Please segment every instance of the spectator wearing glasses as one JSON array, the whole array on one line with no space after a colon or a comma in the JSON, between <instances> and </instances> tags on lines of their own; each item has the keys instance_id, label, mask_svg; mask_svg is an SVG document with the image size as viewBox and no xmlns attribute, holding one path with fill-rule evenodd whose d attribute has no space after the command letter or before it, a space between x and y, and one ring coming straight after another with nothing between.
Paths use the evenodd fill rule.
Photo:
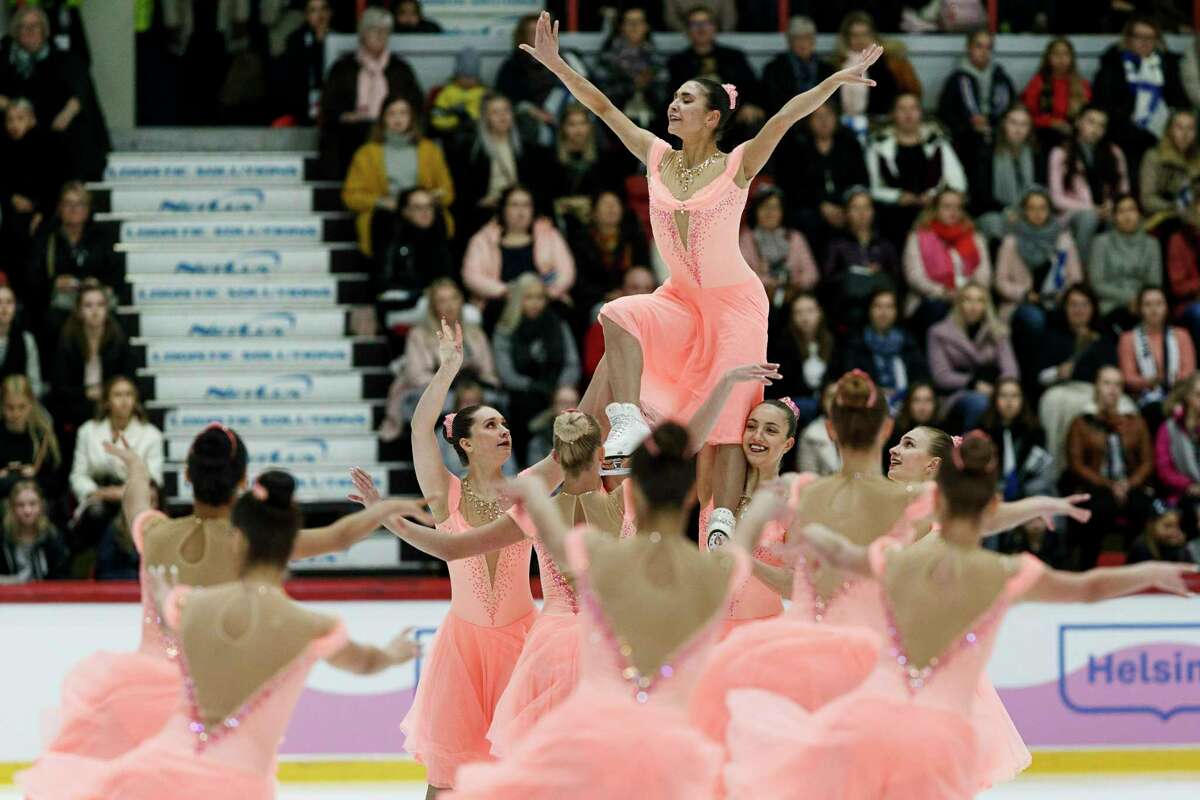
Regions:
<instances>
[{"instance_id":1,"label":"spectator wearing glasses","mask_svg":"<svg viewBox=\"0 0 1200 800\"><path fill-rule=\"evenodd\" d=\"M716 29L723 32L733 32L738 30L738 12L736 0L712 0L703 4L699 4L690 0L663 0L663 20L668 29L686 33L692 21L692 12L699 7L707 10ZM673 81L677 85L683 81Z\"/></svg>"},{"instance_id":2,"label":"spectator wearing glasses","mask_svg":"<svg viewBox=\"0 0 1200 800\"><path fill-rule=\"evenodd\" d=\"M732 84L737 87L738 100L733 119L736 125L732 125L727 137L731 140L725 144L731 146L760 124L765 117L757 77L744 51L719 44L716 39L718 27L716 15L707 6L692 7L686 16L686 33L689 44L688 48L671 56L668 62L669 85L677 87L696 78L708 78L719 84Z\"/></svg>"}]
</instances>

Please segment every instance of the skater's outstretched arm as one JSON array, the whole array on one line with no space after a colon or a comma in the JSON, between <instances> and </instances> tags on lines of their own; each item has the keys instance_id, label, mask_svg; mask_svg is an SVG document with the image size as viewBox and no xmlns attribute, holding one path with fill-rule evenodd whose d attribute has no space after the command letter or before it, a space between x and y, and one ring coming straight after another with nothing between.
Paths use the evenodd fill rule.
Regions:
<instances>
[{"instance_id":1,"label":"skater's outstretched arm","mask_svg":"<svg viewBox=\"0 0 1200 800\"><path fill-rule=\"evenodd\" d=\"M784 136L793 125L823 104L844 84L862 84L873 87L876 83L865 76L866 70L879 59L884 50L879 44L873 44L862 53L856 63L835 73L811 89L792 98L774 115L765 123L756 136L744 145L742 167L745 179L749 181L763 168Z\"/></svg>"},{"instance_id":2,"label":"skater's outstretched arm","mask_svg":"<svg viewBox=\"0 0 1200 800\"><path fill-rule=\"evenodd\" d=\"M769 386L774 381L783 377L778 371L779 364L767 363L757 363L733 368L724 374L701 406L693 415L686 426L693 453L703 448L710 433L718 420L726 402L734 387L741 382L754 382Z\"/></svg>"},{"instance_id":3,"label":"skater's outstretched arm","mask_svg":"<svg viewBox=\"0 0 1200 800\"><path fill-rule=\"evenodd\" d=\"M420 490L428 503L436 522L441 522L449 517L448 498L450 472L445 467L437 440L437 428L446 397L463 361L463 336L461 324L457 323L452 331L443 318L437 333L440 366L419 400L412 417L411 436L414 464Z\"/></svg>"},{"instance_id":4,"label":"skater's outstretched arm","mask_svg":"<svg viewBox=\"0 0 1200 800\"><path fill-rule=\"evenodd\" d=\"M1080 573L1046 569L1021 599L1036 602L1081 602L1090 603L1152 589L1183 596L1191 595L1186 579L1200 572L1200 566L1192 564L1156 562L1151 561L1123 567L1097 568Z\"/></svg>"},{"instance_id":5,"label":"skater's outstretched arm","mask_svg":"<svg viewBox=\"0 0 1200 800\"><path fill-rule=\"evenodd\" d=\"M558 21L552 21L548 12L542 12L537 21L534 45L520 44L521 49L543 64L564 84L571 94L607 125L635 157L644 163L647 159L655 135L636 125L619 109L592 83L573 69L559 54L558 33Z\"/></svg>"},{"instance_id":6,"label":"skater's outstretched arm","mask_svg":"<svg viewBox=\"0 0 1200 800\"><path fill-rule=\"evenodd\" d=\"M387 525L392 518L412 517L420 520L432 522L432 517L424 508L424 500L394 499L373 504L363 510L340 518L328 526L302 530L298 534L291 558L300 559L341 551L366 538L382 525Z\"/></svg>"},{"instance_id":7,"label":"skater's outstretched arm","mask_svg":"<svg viewBox=\"0 0 1200 800\"><path fill-rule=\"evenodd\" d=\"M122 435L118 444L103 442L105 452L121 461L127 472L122 501L123 512L127 523L131 526L138 515L144 511L153 508L152 501L151 476L148 467L138 454L131 449Z\"/></svg>"}]
</instances>

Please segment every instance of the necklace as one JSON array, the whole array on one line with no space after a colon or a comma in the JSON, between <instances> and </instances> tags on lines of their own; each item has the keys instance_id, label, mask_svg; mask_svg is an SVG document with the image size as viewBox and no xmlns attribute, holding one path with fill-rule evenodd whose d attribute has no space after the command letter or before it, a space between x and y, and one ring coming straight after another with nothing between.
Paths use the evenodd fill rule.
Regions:
<instances>
[{"instance_id":1,"label":"necklace","mask_svg":"<svg viewBox=\"0 0 1200 800\"><path fill-rule=\"evenodd\" d=\"M497 498L491 501L482 499L475 491L469 478L463 480L462 484L464 497L469 503L472 509L478 517L489 520L494 520L500 516L501 510L500 502Z\"/></svg>"},{"instance_id":2,"label":"necklace","mask_svg":"<svg viewBox=\"0 0 1200 800\"><path fill-rule=\"evenodd\" d=\"M680 185L680 189L685 193L689 192L693 181L709 166L719 158L725 155L718 150L712 153L695 166L689 167L684 166L682 151L676 151L674 161L676 174Z\"/></svg>"}]
</instances>

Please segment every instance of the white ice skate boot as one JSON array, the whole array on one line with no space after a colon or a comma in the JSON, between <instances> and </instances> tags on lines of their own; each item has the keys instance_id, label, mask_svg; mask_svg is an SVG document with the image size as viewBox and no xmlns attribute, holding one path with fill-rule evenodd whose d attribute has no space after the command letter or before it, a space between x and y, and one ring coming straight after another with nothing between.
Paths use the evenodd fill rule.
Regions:
<instances>
[{"instance_id":1,"label":"white ice skate boot","mask_svg":"<svg viewBox=\"0 0 1200 800\"><path fill-rule=\"evenodd\" d=\"M638 406L631 403L610 403L605 409L612 428L604 444L604 457L601 470L601 475L624 475L630 472L629 459L634 451L651 432Z\"/></svg>"},{"instance_id":2,"label":"white ice skate boot","mask_svg":"<svg viewBox=\"0 0 1200 800\"><path fill-rule=\"evenodd\" d=\"M706 536L707 550L715 550L727 544L731 537L736 523L736 518L731 510L724 507L718 507L713 509L707 525Z\"/></svg>"}]
</instances>

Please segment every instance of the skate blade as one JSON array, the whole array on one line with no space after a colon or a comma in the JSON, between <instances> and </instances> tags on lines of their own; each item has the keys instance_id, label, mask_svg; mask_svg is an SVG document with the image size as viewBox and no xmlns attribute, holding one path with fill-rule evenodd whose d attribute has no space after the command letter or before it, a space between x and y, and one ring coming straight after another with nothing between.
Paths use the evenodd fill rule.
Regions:
<instances>
[{"instance_id":1,"label":"skate blade","mask_svg":"<svg viewBox=\"0 0 1200 800\"><path fill-rule=\"evenodd\" d=\"M601 463L600 476L624 475L629 475L631 471L630 467L631 461L631 456L614 456L604 458Z\"/></svg>"}]
</instances>

